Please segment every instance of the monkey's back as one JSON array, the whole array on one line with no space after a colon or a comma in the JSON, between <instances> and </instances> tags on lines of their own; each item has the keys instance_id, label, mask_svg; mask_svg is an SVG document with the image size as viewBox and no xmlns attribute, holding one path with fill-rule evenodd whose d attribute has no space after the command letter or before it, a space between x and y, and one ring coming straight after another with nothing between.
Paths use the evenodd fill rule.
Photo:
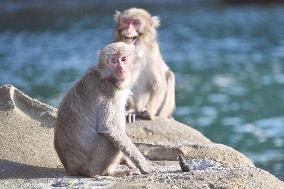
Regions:
<instances>
[{"instance_id":1,"label":"monkey's back","mask_svg":"<svg viewBox=\"0 0 284 189\"><path fill-rule=\"evenodd\" d=\"M91 91L85 91L87 83L83 83L79 81L73 88L68 91L58 109L58 114L56 122L54 138L54 145L60 159L66 171L67 175L76 175L91 176L101 174L106 170L111 163L116 161L121 155L120 150L113 145L106 137L97 133L97 129L96 120L98 119L97 112L100 111L98 101L100 97L96 91L92 91L91 95L84 93L89 93ZM96 86L95 79L92 84ZM93 99L87 99L91 97Z\"/></svg>"}]
</instances>

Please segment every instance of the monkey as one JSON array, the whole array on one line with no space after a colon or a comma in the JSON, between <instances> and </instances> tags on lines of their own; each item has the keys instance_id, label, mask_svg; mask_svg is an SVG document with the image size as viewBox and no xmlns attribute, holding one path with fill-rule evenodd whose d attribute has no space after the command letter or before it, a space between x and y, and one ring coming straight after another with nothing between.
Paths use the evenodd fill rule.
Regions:
<instances>
[{"instance_id":1,"label":"monkey","mask_svg":"<svg viewBox=\"0 0 284 189\"><path fill-rule=\"evenodd\" d=\"M175 108L175 76L163 59L161 55L157 38L157 29L160 25L160 21L159 17L150 15L146 10L138 8L125 9L123 12L116 11L114 18L116 25L114 31L114 41L117 42L121 41L126 43L135 45L138 55L141 59L141 69L139 77L133 88L133 95L128 98L127 112L135 112L140 118L153 120L157 116L164 118L170 118Z\"/></svg>"},{"instance_id":2,"label":"monkey","mask_svg":"<svg viewBox=\"0 0 284 189\"><path fill-rule=\"evenodd\" d=\"M103 48L98 54L98 64L91 66L84 76L67 92L58 109L58 114L55 125L54 142L55 149L65 169L66 175L91 177L97 175L119 176L124 175L131 175L137 172L137 167L141 174L150 173L153 169L154 164L147 160L131 141L126 132L125 107L131 87L138 77L140 69L140 63L134 46L121 42L112 43ZM119 164L123 161L130 165L129 169L124 169ZM136 171L132 169L135 164Z\"/></svg>"}]
</instances>

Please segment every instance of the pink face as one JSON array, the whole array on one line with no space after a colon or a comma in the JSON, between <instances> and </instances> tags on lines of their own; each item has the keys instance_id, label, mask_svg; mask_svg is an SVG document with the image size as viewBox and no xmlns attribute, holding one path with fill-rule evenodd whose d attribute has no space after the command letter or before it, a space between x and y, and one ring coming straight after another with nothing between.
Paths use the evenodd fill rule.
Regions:
<instances>
[{"instance_id":1,"label":"pink face","mask_svg":"<svg viewBox=\"0 0 284 189\"><path fill-rule=\"evenodd\" d=\"M141 21L138 19L127 18L123 18L121 23L122 27L121 26L122 30L121 33L125 41L125 42L130 43L135 43L135 42L137 39L139 34L139 30L141 26Z\"/></svg>"},{"instance_id":2,"label":"pink face","mask_svg":"<svg viewBox=\"0 0 284 189\"><path fill-rule=\"evenodd\" d=\"M128 56L124 55L112 55L109 60L109 64L111 67L116 77L116 79L122 80L125 79L126 75L127 73L128 75L128 65L130 61Z\"/></svg>"}]
</instances>

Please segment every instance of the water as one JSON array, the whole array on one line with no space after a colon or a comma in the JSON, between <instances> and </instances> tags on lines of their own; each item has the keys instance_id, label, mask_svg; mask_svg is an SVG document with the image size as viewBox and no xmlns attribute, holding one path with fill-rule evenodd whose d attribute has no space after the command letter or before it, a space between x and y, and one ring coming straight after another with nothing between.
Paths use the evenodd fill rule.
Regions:
<instances>
[{"instance_id":1,"label":"water","mask_svg":"<svg viewBox=\"0 0 284 189\"><path fill-rule=\"evenodd\" d=\"M177 108L175 114L175 119L192 126L200 131L214 142L226 144L242 152L254 161L257 166L269 171L284 181L284 9L284 5L273 5L259 6L255 5L232 6L214 3L208 6L191 4L177 4L171 3L155 4L147 3L143 5L154 14L160 16L162 25L159 31L159 40L164 58L170 67L175 71L177 80L176 93ZM47 103L57 106L65 92L86 70L90 65L96 63L97 57L96 52L106 44L112 41L112 31L114 24L111 16L114 11L114 5L109 3L103 4L87 1L80 4L73 0L71 4L63 3L59 5L40 2L43 4L31 3L0 3L0 84L11 83L26 93ZM131 5L122 4L115 4L121 10Z\"/></svg>"}]
</instances>

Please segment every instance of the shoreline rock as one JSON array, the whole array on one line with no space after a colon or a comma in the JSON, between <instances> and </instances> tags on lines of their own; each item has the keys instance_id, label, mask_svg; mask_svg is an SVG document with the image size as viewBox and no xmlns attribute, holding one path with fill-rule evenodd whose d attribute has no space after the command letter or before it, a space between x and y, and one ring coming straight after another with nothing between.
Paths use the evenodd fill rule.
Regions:
<instances>
[{"instance_id":1,"label":"shoreline rock","mask_svg":"<svg viewBox=\"0 0 284 189\"><path fill-rule=\"evenodd\" d=\"M9 84L0 87L0 111L11 111L13 110L19 113L23 113L42 124L42 126L51 128L54 124L54 121L57 115L57 109L49 105L45 104L41 102L36 99L33 99L19 90L13 86Z\"/></svg>"},{"instance_id":2,"label":"shoreline rock","mask_svg":"<svg viewBox=\"0 0 284 189\"><path fill-rule=\"evenodd\" d=\"M164 170L159 173L154 173L147 175L141 175L126 177L103 177L99 176L92 178L68 177L64 176L64 171L53 147L53 125L56 117L57 109L41 102L26 95L11 85L5 85L0 87L0 178L0 184L1 188L54 188L58 187L67 188L94 188L98 187L103 188L168 188L243 188L247 189L256 188L260 189L273 188L284 188L284 183L271 174L265 171L255 167L251 160L239 152L225 145L213 143L199 132L192 128L174 120L158 119L154 121L147 121L139 120L128 125L128 134L133 141L146 157L164 166ZM177 160L180 153L188 159L213 160L221 164L220 168L213 169L195 170L188 172L182 172Z\"/></svg>"}]
</instances>

